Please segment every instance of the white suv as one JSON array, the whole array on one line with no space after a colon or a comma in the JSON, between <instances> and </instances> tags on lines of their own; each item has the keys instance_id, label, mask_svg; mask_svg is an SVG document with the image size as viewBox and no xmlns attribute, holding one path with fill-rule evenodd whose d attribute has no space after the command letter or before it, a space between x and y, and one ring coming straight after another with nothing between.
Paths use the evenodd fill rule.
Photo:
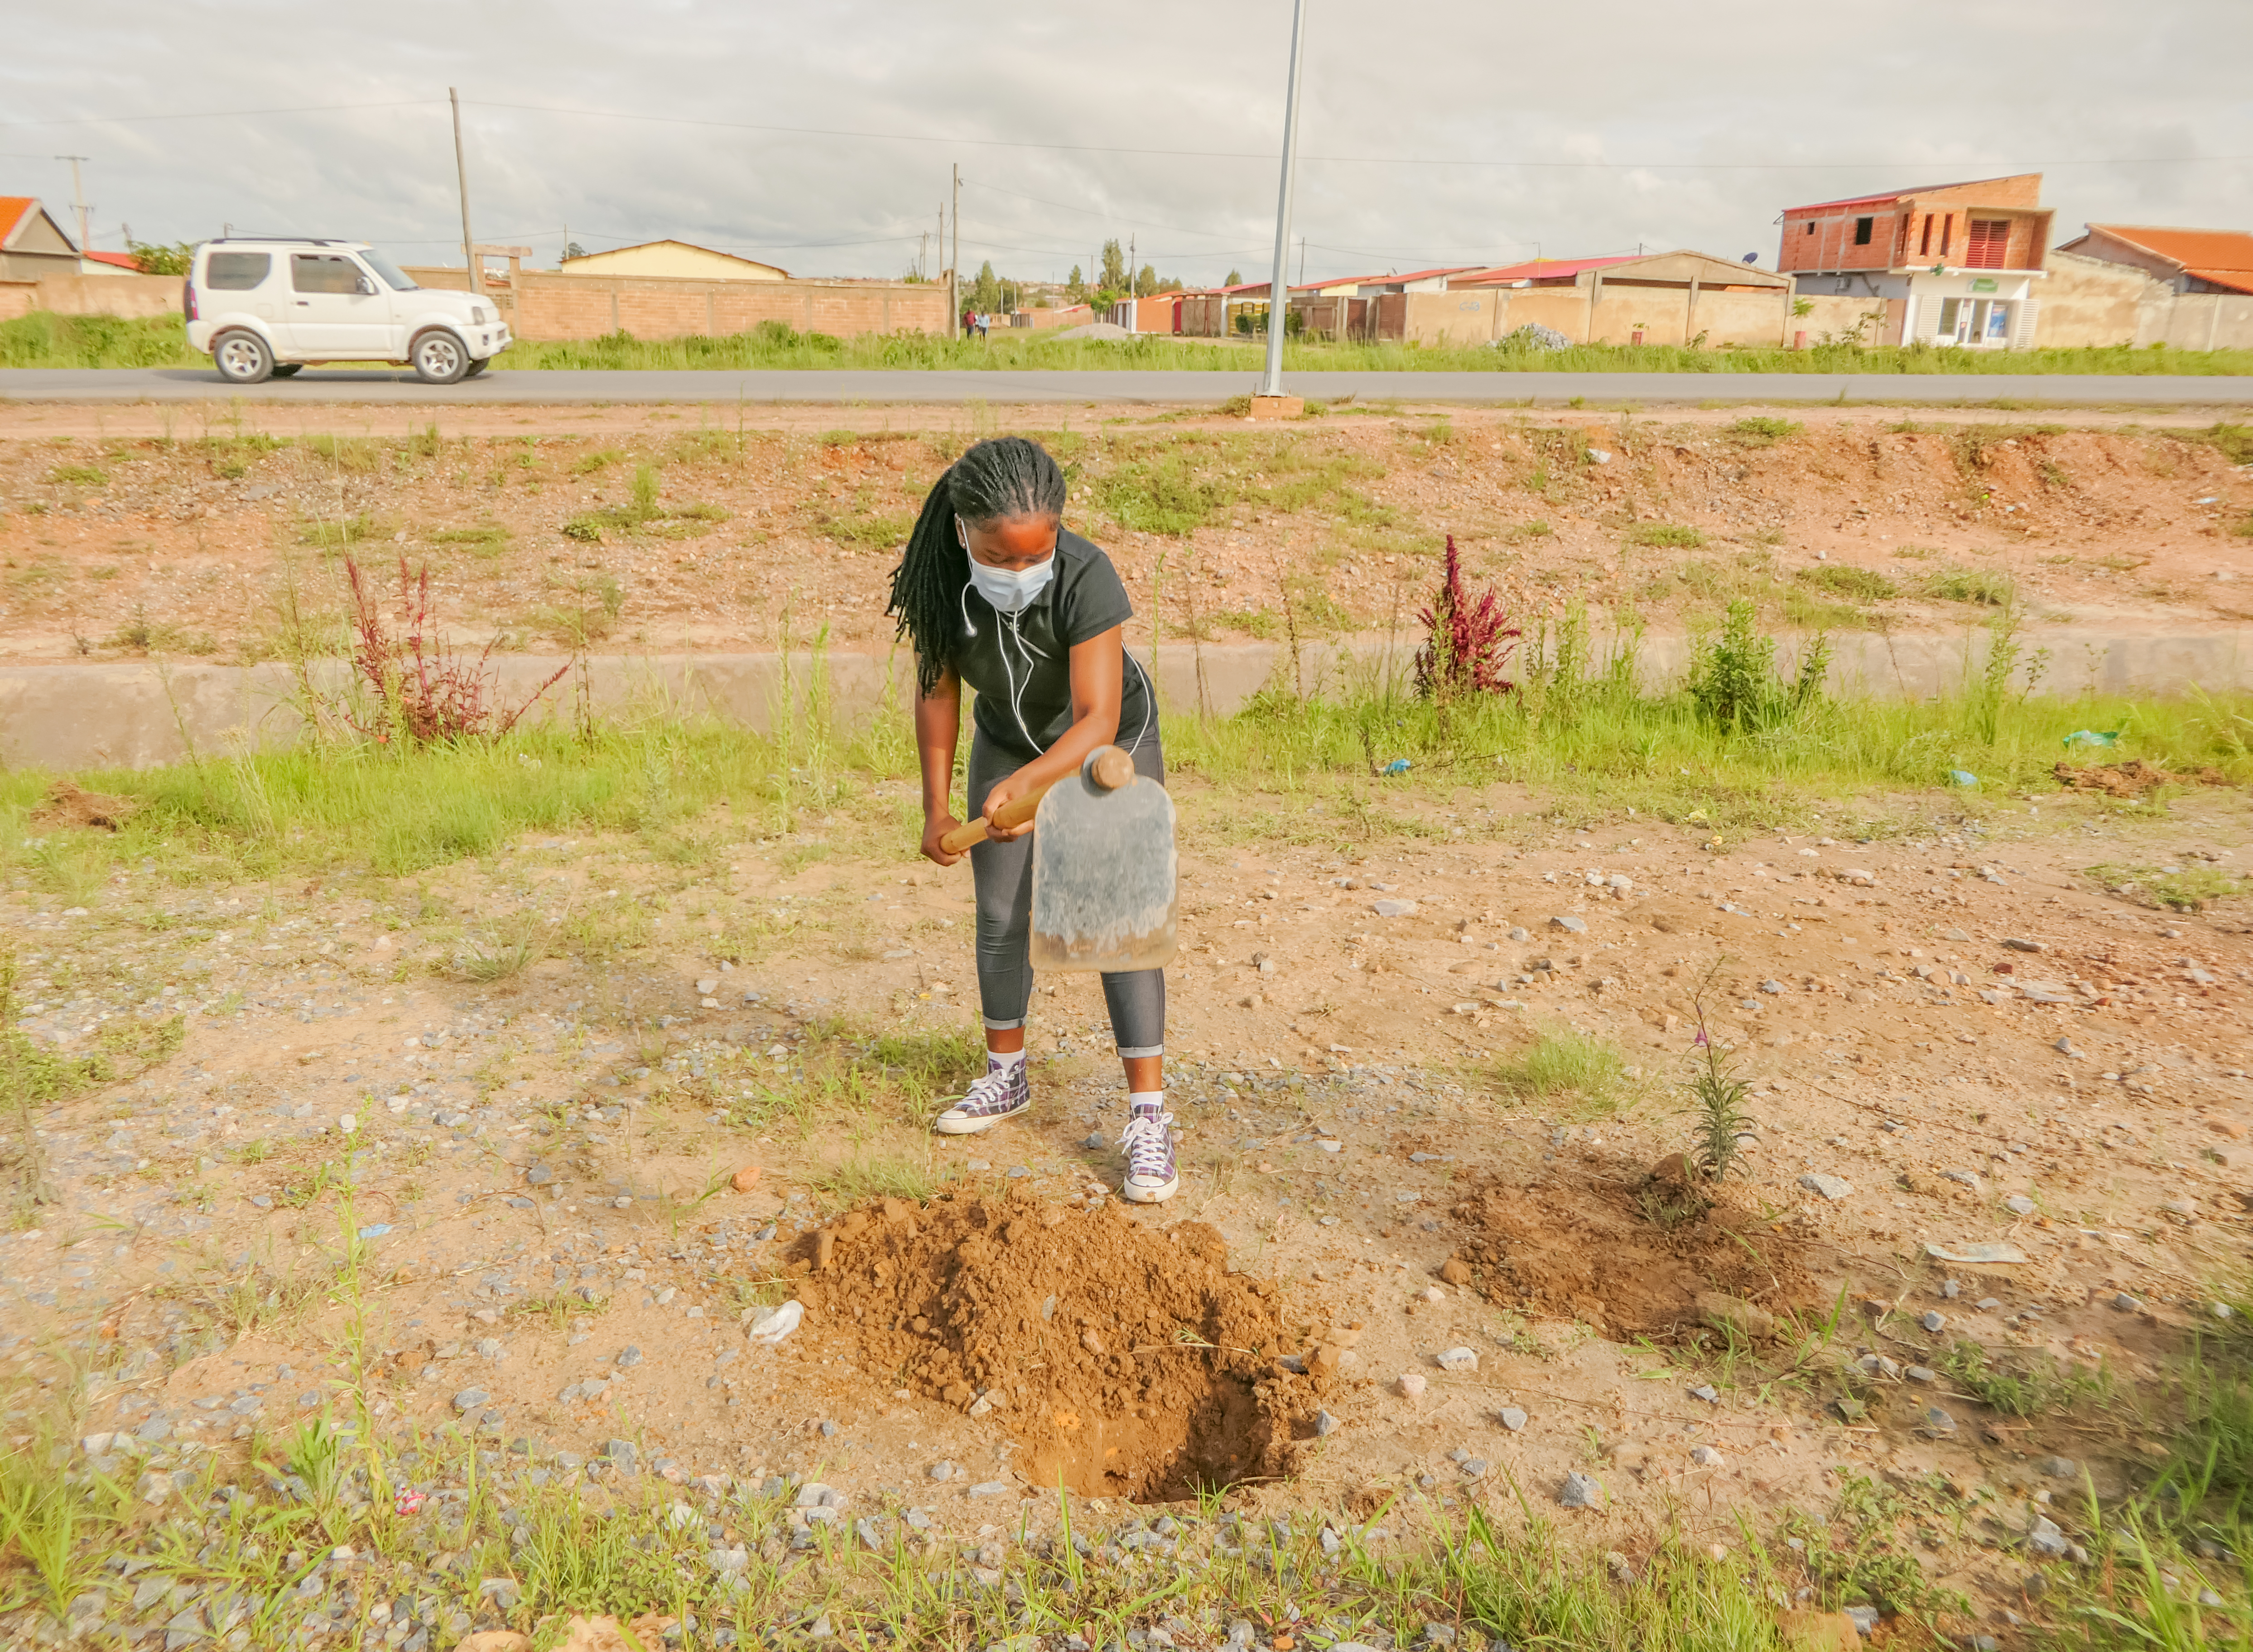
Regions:
<instances>
[{"instance_id":1,"label":"white suv","mask_svg":"<svg viewBox=\"0 0 2253 1652\"><path fill-rule=\"evenodd\" d=\"M450 384L480 373L512 338L491 300L468 292L422 289L368 244L338 240L238 237L199 244L182 297L190 346L210 354L223 379L241 386L294 374L306 363L375 360L411 366L425 383Z\"/></svg>"}]
</instances>

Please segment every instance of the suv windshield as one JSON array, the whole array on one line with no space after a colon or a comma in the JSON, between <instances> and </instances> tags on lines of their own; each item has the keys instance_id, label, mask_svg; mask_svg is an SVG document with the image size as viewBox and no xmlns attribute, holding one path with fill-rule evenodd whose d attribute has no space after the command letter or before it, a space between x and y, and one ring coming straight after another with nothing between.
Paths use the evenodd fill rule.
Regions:
<instances>
[{"instance_id":1,"label":"suv windshield","mask_svg":"<svg viewBox=\"0 0 2253 1652\"><path fill-rule=\"evenodd\" d=\"M361 250L359 256L393 289L401 291L418 290L418 285L382 254L372 248Z\"/></svg>"}]
</instances>

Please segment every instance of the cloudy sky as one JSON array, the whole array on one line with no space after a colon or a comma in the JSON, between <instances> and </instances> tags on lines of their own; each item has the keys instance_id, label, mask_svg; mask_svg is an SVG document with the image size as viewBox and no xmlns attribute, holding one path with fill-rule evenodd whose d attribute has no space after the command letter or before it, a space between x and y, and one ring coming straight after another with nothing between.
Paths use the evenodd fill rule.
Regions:
<instances>
[{"instance_id":1,"label":"cloudy sky","mask_svg":"<svg viewBox=\"0 0 2253 1652\"><path fill-rule=\"evenodd\" d=\"M766 0L755 3L254 4L216 0L82 0L16 9L0 64L0 193L36 193L70 220L67 153L81 154L97 247L236 231L362 237L412 262L459 261L459 222L446 87L460 87L478 239L528 245L552 264L566 234L592 250L667 235L753 254L807 275L898 275L917 260L959 162L963 261L1032 279L1061 277L1108 237L1135 238L1140 259L1194 282L1264 272L1272 250L1290 0L1167 0L973 8L896 0ZM2061 241L2088 220L2253 227L2253 6L2245 0L1910 0L1860 8L1670 0L1503 6L1485 0L1309 0L1293 275L1320 275L1683 246L1773 262L1781 207L1881 188L2040 169Z\"/></svg>"}]
</instances>

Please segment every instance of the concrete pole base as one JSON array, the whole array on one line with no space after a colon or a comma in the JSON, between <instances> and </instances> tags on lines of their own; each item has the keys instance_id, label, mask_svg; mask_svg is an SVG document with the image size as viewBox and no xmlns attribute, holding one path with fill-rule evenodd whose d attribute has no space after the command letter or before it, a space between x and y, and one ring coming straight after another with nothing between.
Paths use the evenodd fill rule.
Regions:
<instances>
[{"instance_id":1,"label":"concrete pole base","mask_svg":"<svg viewBox=\"0 0 2253 1652\"><path fill-rule=\"evenodd\" d=\"M1302 416L1304 410L1304 398L1285 395L1266 395L1254 394L1251 399L1250 417L1255 419L1294 419Z\"/></svg>"}]
</instances>

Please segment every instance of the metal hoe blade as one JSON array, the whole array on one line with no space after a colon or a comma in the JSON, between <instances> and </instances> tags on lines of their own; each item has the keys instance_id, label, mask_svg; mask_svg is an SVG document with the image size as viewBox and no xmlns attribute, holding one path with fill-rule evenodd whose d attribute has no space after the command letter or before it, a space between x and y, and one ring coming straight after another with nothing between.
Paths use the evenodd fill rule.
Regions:
<instances>
[{"instance_id":1,"label":"metal hoe blade","mask_svg":"<svg viewBox=\"0 0 2253 1652\"><path fill-rule=\"evenodd\" d=\"M1125 784L1108 789L1097 781L1100 751L1076 776L1057 783L1042 801L1035 820L1030 960L1036 971L1128 972L1162 967L1176 954L1178 918L1175 807L1162 785L1131 772Z\"/></svg>"}]
</instances>

